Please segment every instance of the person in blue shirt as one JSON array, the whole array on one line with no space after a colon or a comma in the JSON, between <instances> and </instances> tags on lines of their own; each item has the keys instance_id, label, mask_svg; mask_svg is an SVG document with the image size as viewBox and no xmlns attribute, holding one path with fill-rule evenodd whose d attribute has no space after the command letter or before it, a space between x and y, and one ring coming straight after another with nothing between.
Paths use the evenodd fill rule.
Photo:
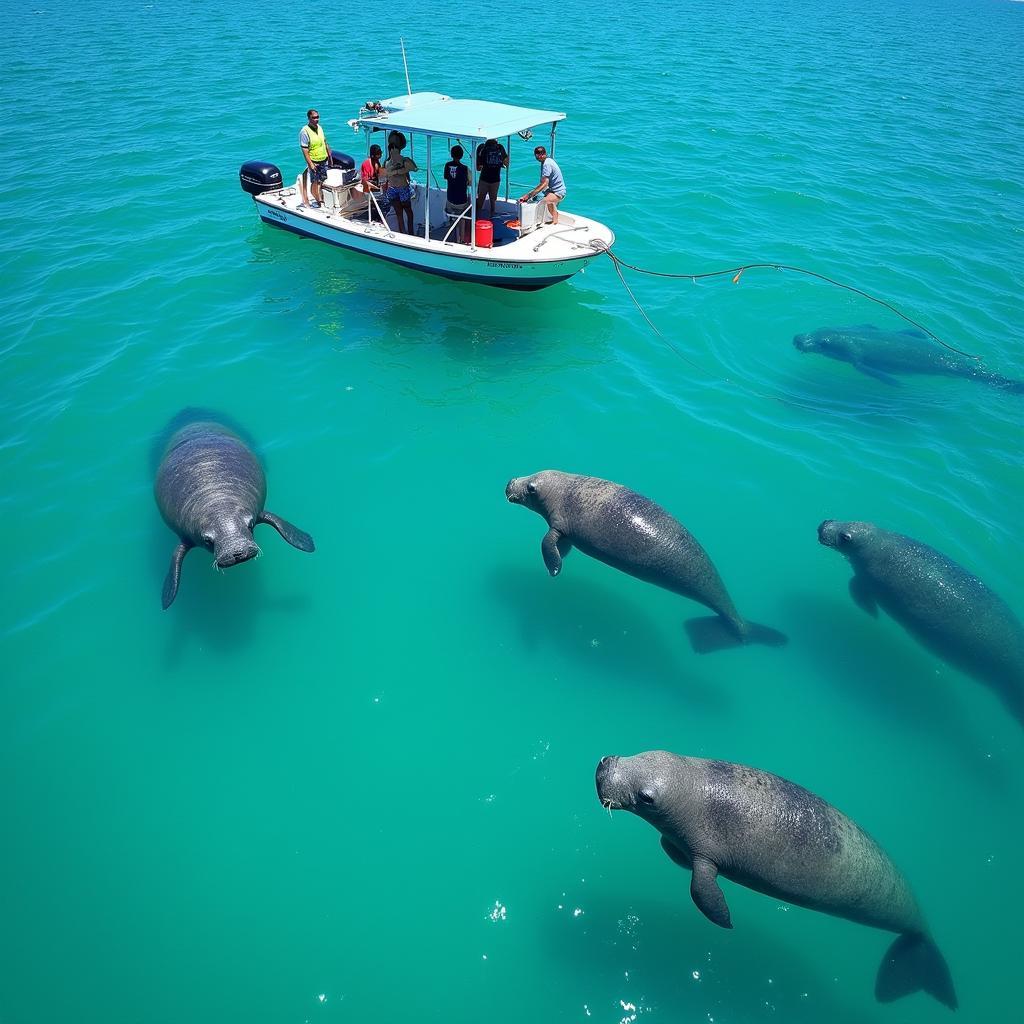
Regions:
<instances>
[{"instance_id":1,"label":"person in blue shirt","mask_svg":"<svg viewBox=\"0 0 1024 1024\"><path fill-rule=\"evenodd\" d=\"M464 152L463 146L455 145L451 149L452 159L445 164L444 175L447 186L446 205L445 209L450 221L461 216L469 207L469 168L461 162ZM468 242L469 230L469 220L462 219L456 233L461 242Z\"/></svg>"},{"instance_id":2,"label":"person in blue shirt","mask_svg":"<svg viewBox=\"0 0 1024 1024\"><path fill-rule=\"evenodd\" d=\"M545 146L537 146L534 151L534 156L541 164L539 185L520 198L519 203L530 201L538 193L544 193L542 201L551 217L551 225L557 225L559 217L558 206L567 193L560 169L554 160L548 157Z\"/></svg>"}]
</instances>

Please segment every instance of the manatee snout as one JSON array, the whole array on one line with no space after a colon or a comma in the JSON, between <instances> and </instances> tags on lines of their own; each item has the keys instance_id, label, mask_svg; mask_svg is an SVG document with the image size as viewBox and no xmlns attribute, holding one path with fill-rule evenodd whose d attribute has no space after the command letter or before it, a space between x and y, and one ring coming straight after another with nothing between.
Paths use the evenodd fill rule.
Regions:
<instances>
[{"instance_id":1,"label":"manatee snout","mask_svg":"<svg viewBox=\"0 0 1024 1024\"><path fill-rule=\"evenodd\" d=\"M600 802L609 809L622 806L619 792L621 781L621 776L617 769L619 760L618 756L603 756L598 764L595 777L597 792Z\"/></svg>"},{"instance_id":2,"label":"manatee snout","mask_svg":"<svg viewBox=\"0 0 1024 1024\"><path fill-rule=\"evenodd\" d=\"M838 522L834 520L825 520L817 528L819 543L826 546L834 547L836 543Z\"/></svg>"},{"instance_id":3,"label":"manatee snout","mask_svg":"<svg viewBox=\"0 0 1024 1024\"><path fill-rule=\"evenodd\" d=\"M254 540L240 538L223 547L218 547L216 554L216 561L218 568L225 569L249 560L253 558L259 553L259 549Z\"/></svg>"},{"instance_id":4,"label":"manatee snout","mask_svg":"<svg viewBox=\"0 0 1024 1024\"><path fill-rule=\"evenodd\" d=\"M522 487L520 478L513 478L508 481L505 491L507 500L511 503L521 503L521 495Z\"/></svg>"},{"instance_id":5,"label":"manatee snout","mask_svg":"<svg viewBox=\"0 0 1024 1024\"><path fill-rule=\"evenodd\" d=\"M813 334L796 334L793 339L794 347L799 351L803 352L812 350L815 346Z\"/></svg>"}]
</instances>

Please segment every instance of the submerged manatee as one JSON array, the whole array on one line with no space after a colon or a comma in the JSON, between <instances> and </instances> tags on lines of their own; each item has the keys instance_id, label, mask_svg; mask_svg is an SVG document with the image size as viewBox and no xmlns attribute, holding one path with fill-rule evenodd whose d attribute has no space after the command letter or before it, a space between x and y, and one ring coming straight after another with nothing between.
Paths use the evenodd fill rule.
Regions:
<instances>
[{"instance_id":1,"label":"submerged manatee","mask_svg":"<svg viewBox=\"0 0 1024 1024\"><path fill-rule=\"evenodd\" d=\"M590 556L631 575L698 602L718 613L716 618L691 620L686 625L694 649L700 653L744 643L784 644L787 638L776 630L744 620L738 612L709 556L686 528L653 501L625 487L602 479L546 469L531 476L511 479L506 488L507 501L527 507L544 517L550 527L541 544L543 560L551 576L560 574L563 559L574 545Z\"/></svg>"},{"instance_id":2,"label":"submerged manatee","mask_svg":"<svg viewBox=\"0 0 1024 1024\"><path fill-rule=\"evenodd\" d=\"M855 573L848 586L854 602L876 618L879 606L927 648L952 665L995 688L1012 713L1024 726L1024 627L1004 601L975 576L938 551L907 536L884 530L870 523L826 520L818 527L819 542L846 555Z\"/></svg>"},{"instance_id":3,"label":"submerged manatee","mask_svg":"<svg viewBox=\"0 0 1024 1024\"><path fill-rule=\"evenodd\" d=\"M156 475L155 497L164 521L182 539L173 555L162 593L162 608L167 609L176 597L182 562L191 547L202 546L212 551L218 568L226 568L251 559L259 550L251 533L256 524L265 523L274 527L287 542L303 551L312 552L315 544L310 536L279 517L265 510L266 482L262 467L256 457L237 435L218 422L204 421L191 423L176 431L170 439Z\"/></svg>"},{"instance_id":4,"label":"submerged manatee","mask_svg":"<svg viewBox=\"0 0 1024 1024\"><path fill-rule=\"evenodd\" d=\"M737 764L679 756L662 750L627 757L603 757L596 771L596 784L600 802L610 810L629 810L659 830L663 849L673 861L692 872L690 891L694 903L714 924L731 929L731 917L718 875L780 900L899 934L882 961L876 978L875 997L886 1002L922 989L953 1010L958 1003L948 966L932 938L907 881L880 846L850 818L808 790L773 774Z\"/></svg>"},{"instance_id":5,"label":"submerged manatee","mask_svg":"<svg viewBox=\"0 0 1024 1024\"><path fill-rule=\"evenodd\" d=\"M824 328L805 334L795 335L793 344L801 352L815 352L836 360L848 362L861 372L891 385L900 383L891 375L906 374L941 375L974 379L1014 393L1024 393L1024 382L1013 380L987 370L975 360L943 346L919 330L888 331L867 324L852 327Z\"/></svg>"}]
</instances>

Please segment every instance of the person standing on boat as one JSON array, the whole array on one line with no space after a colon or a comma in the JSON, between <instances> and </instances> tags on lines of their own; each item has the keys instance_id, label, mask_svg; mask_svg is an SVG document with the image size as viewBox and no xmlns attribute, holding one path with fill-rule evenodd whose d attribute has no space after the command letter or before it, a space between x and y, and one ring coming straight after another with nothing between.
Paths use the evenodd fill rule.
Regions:
<instances>
[{"instance_id":1,"label":"person standing on boat","mask_svg":"<svg viewBox=\"0 0 1024 1024\"><path fill-rule=\"evenodd\" d=\"M383 169L388 183L386 197L395 210L398 231L412 234L414 230L412 202L412 190L409 178L410 173L419 169L411 158L403 156L401 152L406 143L405 135L396 131L389 136L389 155Z\"/></svg>"},{"instance_id":2,"label":"person standing on boat","mask_svg":"<svg viewBox=\"0 0 1024 1024\"><path fill-rule=\"evenodd\" d=\"M563 178L560 169L554 160L548 157L545 146L537 146L534 151L535 158L541 163L540 182L535 188L520 198L519 203L530 201L537 194L543 192L542 202L550 213L552 226L557 225L559 217L558 206L565 196L566 190Z\"/></svg>"},{"instance_id":3,"label":"person standing on boat","mask_svg":"<svg viewBox=\"0 0 1024 1024\"><path fill-rule=\"evenodd\" d=\"M477 148L476 166L479 176L477 203L477 215L482 214L485 198L490 197L490 217L494 216L502 169L509 167L509 157L505 147L492 138Z\"/></svg>"},{"instance_id":4,"label":"person standing on boat","mask_svg":"<svg viewBox=\"0 0 1024 1024\"><path fill-rule=\"evenodd\" d=\"M469 168L461 162L464 152L463 147L456 144L451 149L452 159L445 164L444 175L447 186L447 192L445 212L451 220L461 217L469 208ZM457 237L464 243L468 242L469 224L466 219L462 219L457 230Z\"/></svg>"},{"instance_id":5,"label":"person standing on boat","mask_svg":"<svg viewBox=\"0 0 1024 1024\"><path fill-rule=\"evenodd\" d=\"M299 139L301 151L307 167L303 173L301 188L303 199L303 204L315 209L319 208L322 201L322 184L327 180L327 169L332 154L322 128L319 124L319 112L311 108L307 113L307 123L300 131ZM310 190L313 197L310 202L306 184L307 175L310 183Z\"/></svg>"}]
</instances>

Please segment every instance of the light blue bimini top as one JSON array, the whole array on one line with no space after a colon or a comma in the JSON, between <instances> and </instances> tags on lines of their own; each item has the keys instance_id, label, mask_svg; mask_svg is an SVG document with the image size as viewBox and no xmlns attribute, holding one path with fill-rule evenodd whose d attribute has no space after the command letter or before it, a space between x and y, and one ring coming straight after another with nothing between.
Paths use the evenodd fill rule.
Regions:
<instances>
[{"instance_id":1,"label":"light blue bimini top","mask_svg":"<svg viewBox=\"0 0 1024 1024\"><path fill-rule=\"evenodd\" d=\"M366 128L396 129L403 131L478 140L508 136L540 125L563 120L565 113L541 109L528 108L481 100L456 99L437 93L427 92L381 100L384 112L356 118L348 123Z\"/></svg>"}]
</instances>

